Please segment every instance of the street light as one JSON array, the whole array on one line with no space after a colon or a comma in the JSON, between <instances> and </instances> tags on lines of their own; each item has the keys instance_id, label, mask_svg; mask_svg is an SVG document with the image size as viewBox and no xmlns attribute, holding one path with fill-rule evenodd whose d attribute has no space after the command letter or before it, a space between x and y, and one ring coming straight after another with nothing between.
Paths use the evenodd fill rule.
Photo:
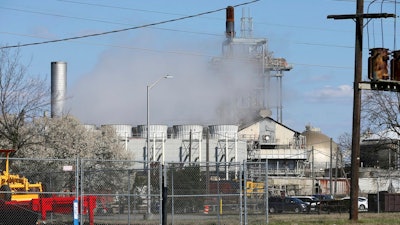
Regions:
<instances>
[{"instance_id":1,"label":"street light","mask_svg":"<svg viewBox=\"0 0 400 225\"><path fill-rule=\"evenodd\" d=\"M151 173L150 170L150 145L149 141L150 135L150 122L149 109L149 93L150 89L156 85L160 80L164 78L167 79L172 78L174 77L170 75L166 75L161 77L160 78L150 85L147 85L147 127L146 144L147 153L146 151L147 176L147 212L149 216L151 213L151 200L150 193L151 195L150 178Z\"/></svg>"}]
</instances>

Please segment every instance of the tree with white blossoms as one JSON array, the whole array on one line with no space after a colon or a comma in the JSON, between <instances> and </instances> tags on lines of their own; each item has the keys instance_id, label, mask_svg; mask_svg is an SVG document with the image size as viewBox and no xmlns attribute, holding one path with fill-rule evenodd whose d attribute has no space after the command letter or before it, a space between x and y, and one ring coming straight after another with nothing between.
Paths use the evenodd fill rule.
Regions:
<instances>
[{"instance_id":1,"label":"tree with white blossoms","mask_svg":"<svg viewBox=\"0 0 400 225\"><path fill-rule=\"evenodd\" d=\"M77 120L70 116L51 118L44 116L44 112L48 112L51 98L49 85L45 78L28 75L28 67L22 64L19 50L0 48L0 149L15 149L11 157L18 158L29 158L33 161L21 160L10 160L10 172L28 177L31 182L42 182L49 186L54 186L54 190L59 190L63 187L71 188L74 184L74 173L69 174L62 171L62 165L68 164L72 166L77 158L84 158L93 160L84 169L96 168L100 170L107 169L123 169L123 163L106 162L113 159L124 160L132 160L131 156L126 152L113 129L103 127L99 130L88 130ZM121 182L121 177L117 174L106 178L108 184ZM105 177L92 176L93 183L98 182L99 186L104 183ZM64 182L53 182L60 174L71 177L63 178ZM5 164L3 159L2 170Z\"/></svg>"},{"instance_id":2,"label":"tree with white blossoms","mask_svg":"<svg viewBox=\"0 0 400 225\"><path fill-rule=\"evenodd\" d=\"M81 160L80 167L84 174L89 174L85 179L85 185L93 191L108 189L112 188L117 190L118 186L124 179L123 174L117 171L127 170L127 165L132 163L126 160L132 160L132 155L124 148L123 144L117 136L115 130L109 127L102 127L99 129L88 129L77 120L71 116L50 118L46 117L35 119L35 123L41 123L46 124L46 129L43 130L41 134L36 136L37 142L43 144L30 146L30 148L24 149L17 152L17 157L30 158L34 158L41 157L34 164L24 166L24 170L37 171L42 171L29 178L45 183L47 191L73 190L75 185L75 172L62 172L63 165L71 165L75 168L77 158Z\"/></svg>"},{"instance_id":3,"label":"tree with white blossoms","mask_svg":"<svg viewBox=\"0 0 400 225\"><path fill-rule=\"evenodd\" d=\"M64 159L87 158L99 160L125 159L129 159L129 154L125 151L124 147L118 138L115 130L109 127L102 127L99 129L88 129L72 116L68 115L66 116L52 118L44 117L35 119L35 124L42 123L47 127L34 138L40 138L36 142L42 144L32 146L28 149L25 149L18 154L18 156L27 158L41 156L39 157Z\"/></svg>"}]
</instances>

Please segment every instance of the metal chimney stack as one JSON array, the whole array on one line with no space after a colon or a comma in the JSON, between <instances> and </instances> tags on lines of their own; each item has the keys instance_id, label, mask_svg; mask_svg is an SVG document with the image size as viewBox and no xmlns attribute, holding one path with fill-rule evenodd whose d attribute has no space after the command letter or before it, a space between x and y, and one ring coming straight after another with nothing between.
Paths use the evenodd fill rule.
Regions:
<instances>
[{"instance_id":1,"label":"metal chimney stack","mask_svg":"<svg viewBox=\"0 0 400 225\"><path fill-rule=\"evenodd\" d=\"M65 100L66 96L67 80L67 63L65 62L51 62L51 116L52 118L60 116L63 114Z\"/></svg>"},{"instance_id":2,"label":"metal chimney stack","mask_svg":"<svg viewBox=\"0 0 400 225\"><path fill-rule=\"evenodd\" d=\"M234 7L230 6L229 5L226 9L226 37L229 38L233 38L235 37L234 20Z\"/></svg>"}]
</instances>

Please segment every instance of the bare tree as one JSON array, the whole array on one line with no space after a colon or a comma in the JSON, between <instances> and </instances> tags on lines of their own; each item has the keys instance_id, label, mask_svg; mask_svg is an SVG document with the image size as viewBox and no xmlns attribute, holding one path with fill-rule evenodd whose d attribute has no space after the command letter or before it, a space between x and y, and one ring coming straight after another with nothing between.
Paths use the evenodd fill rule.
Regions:
<instances>
[{"instance_id":1,"label":"bare tree","mask_svg":"<svg viewBox=\"0 0 400 225\"><path fill-rule=\"evenodd\" d=\"M400 111L400 93L396 92L372 91L365 91L365 93L362 110L362 123L363 129L368 131L370 133L378 133L387 130L394 132L400 135L400 117L399 119Z\"/></svg>"},{"instance_id":2,"label":"bare tree","mask_svg":"<svg viewBox=\"0 0 400 225\"><path fill-rule=\"evenodd\" d=\"M27 68L20 63L20 57L19 50L4 49L0 49L0 148L9 148L17 150L35 143L32 143L39 127L32 126L32 121L41 114L48 109L50 102L49 96L50 90L45 80L38 77L32 77L27 74ZM30 126L26 123L31 123Z\"/></svg>"},{"instance_id":3,"label":"bare tree","mask_svg":"<svg viewBox=\"0 0 400 225\"><path fill-rule=\"evenodd\" d=\"M351 160L351 151L352 137L350 133L345 132L338 137L338 142L339 152L340 156L339 157L343 160L341 160L345 165L341 165L344 167L347 164L349 164Z\"/></svg>"},{"instance_id":4,"label":"bare tree","mask_svg":"<svg viewBox=\"0 0 400 225\"><path fill-rule=\"evenodd\" d=\"M362 111L362 121L363 129L366 130L362 144L363 151L361 152L361 156L364 166L370 167L391 168L396 165L397 169L399 165L397 160L400 132L400 120L399 116L400 110L399 101L400 94L397 92L375 91L369 91L365 93Z\"/></svg>"}]
</instances>

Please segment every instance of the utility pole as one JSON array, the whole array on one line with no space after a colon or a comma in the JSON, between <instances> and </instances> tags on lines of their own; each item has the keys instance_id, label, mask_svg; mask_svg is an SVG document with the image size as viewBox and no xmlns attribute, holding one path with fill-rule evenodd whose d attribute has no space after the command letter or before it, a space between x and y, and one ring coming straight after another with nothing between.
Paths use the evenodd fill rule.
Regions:
<instances>
[{"instance_id":1,"label":"utility pole","mask_svg":"<svg viewBox=\"0 0 400 225\"><path fill-rule=\"evenodd\" d=\"M329 170L330 186L330 195L333 195L333 191L332 176L332 163L333 159L331 158L333 158L332 153L332 149L333 141L331 137L330 139L330 166Z\"/></svg>"},{"instance_id":2,"label":"utility pole","mask_svg":"<svg viewBox=\"0 0 400 225\"><path fill-rule=\"evenodd\" d=\"M315 194L320 194L315 191L316 189L316 184L315 186L316 182L315 178L314 165L314 146L312 146L312 151L311 149L312 153L311 151L312 157L311 171L312 179L312 193Z\"/></svg>"},{"instance_id":3,"label":"utility pole","mask_svg":"<svg viewBox=\"0 0 400 225\"><path fill-rule=\"evenodd\" d=\"M372 19L373 18L380 18L395 17L394 14L381 13L365 14L363 13L364 7L364 0L357 0L356 14L337 15L328 15L327 18L330 19L351 19L355 20L356 24L355 39L355 56L354 87L353 114L352 137L351 171L350 200L350 220L358 221L358 205L359 183L360 150L360 124L361 102L361 90L360 85L362 77L362 57L363 23L363 19L366 18Z\"/></svg>"}]
</instances>

